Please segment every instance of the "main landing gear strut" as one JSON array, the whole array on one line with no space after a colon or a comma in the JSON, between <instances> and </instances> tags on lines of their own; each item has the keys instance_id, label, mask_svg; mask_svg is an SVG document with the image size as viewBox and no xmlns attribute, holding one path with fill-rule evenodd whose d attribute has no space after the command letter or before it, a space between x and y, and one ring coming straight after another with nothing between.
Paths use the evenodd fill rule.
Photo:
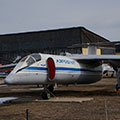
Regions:
<instances>
[{"instance_id":1,"label":"main landing gear strut","mask_svg":"<svg viewBox=\"0 0 120 120\"><path fill-rule=\"evenodd\" d=\"M54 89L54 85L49 85L51 86L44 86L44 89L41 96L42 96L42 99L49 99L49 98L52 96L50 95L55 96L53 93Z\"/></svg>"}]
</instances>

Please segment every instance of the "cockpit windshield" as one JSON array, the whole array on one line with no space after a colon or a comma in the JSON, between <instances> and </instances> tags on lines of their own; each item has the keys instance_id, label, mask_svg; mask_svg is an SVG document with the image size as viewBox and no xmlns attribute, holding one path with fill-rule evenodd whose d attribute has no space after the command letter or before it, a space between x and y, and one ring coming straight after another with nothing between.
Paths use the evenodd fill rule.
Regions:
<instances>
[{"instance_id":1,"label":"cockpit windshield","mask_svg":"<svg viewBox=\"0 0 120 120\"><path fill-rule=\"evenodd\" d=\"M28 66L36 62L35 61L31 56L30 56L26 62L27 62Z\"/></svg>"},{"instance_id":2,"label":"cockpit windshield","mask_svg":"<svg viewBox=\"0 0 120 120\"><path fill-rule=\"evenodd\" d=\"M30 55L35 58L36 61L40 61L41 59L41 58L40 54L36 53Z\"/></svg>"},{"instance_id":3,"label":"cockpit windshield","mask_svg":"<svg viewBox=\"0 0 120 120\"><path fill-rule=\"evenodd\" d=\"M24 62L27 58L28 56L25 57L20 60L20 62Z\"/></svg>"},{"instance_id":4,"label":"cockpit windshield","mask_svg":"<svg viewBox=\"0 0 120 120\"><path fill-rule=\"evenodd\" d=\"M27 61L25 62L29 65L28 66L36 62L41 60L41 58L40 54L36 53L29 55L23 58L20 62L24 62Z\"/></svg>"}]
</instances>

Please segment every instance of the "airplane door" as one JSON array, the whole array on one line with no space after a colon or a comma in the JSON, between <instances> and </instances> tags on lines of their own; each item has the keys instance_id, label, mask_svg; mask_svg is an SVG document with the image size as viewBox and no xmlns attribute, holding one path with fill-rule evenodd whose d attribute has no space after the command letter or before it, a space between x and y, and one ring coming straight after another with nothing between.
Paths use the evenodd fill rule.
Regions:
<instances>
[{"instance_id":1,"label":"airplane door","mask_svg":"<svg viewBox=\"0 0 120 120\"><path fill-rule=\"evenodd\" d=\"M55 64L53 59L52 58L48 58L47 61L48 73L48 78L49 80L53 80L55 76Z\"/></svg>"}]
</instances>

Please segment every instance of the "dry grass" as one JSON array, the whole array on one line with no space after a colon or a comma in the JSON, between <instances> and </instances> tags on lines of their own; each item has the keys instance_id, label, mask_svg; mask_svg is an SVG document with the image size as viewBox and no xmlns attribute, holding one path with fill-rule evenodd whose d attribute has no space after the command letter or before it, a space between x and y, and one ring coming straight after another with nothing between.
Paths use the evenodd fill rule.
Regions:
<instances>
[{"instance_id":1,"label":"dry grass","mask_svg":"<svg viewBox=\"0 0 120 120\"><path fill-rule=\"evenodd\" d=\"M1 97L8 96L16 96L21 98L17 101L11 102L0 106L0 120L24 120L25 118L25 110L29 108L29 120L106 120L105 107L105 100L106 100L108 119L109 120L119 120L120 116L119 110L120 106L120 96L117 95L115 89L116 80L112 78L106 78L101 81L97 83L89 85L74 85L76 86L70 85L69 87L63 86L59 88L56 89L55 94L58 97L92 97L95 99L92 101L80 103L60 103L44 102L32 101L36 99L42 99L39 97L40 93L39 91L27 90L29 88L32 87L37 87L35 86L11 86L0 88L0 95ZM12 91L10 90L14 88L14 89L18 88L22 88L26 89L25 91Z\"/></svg>"}]
</instances>

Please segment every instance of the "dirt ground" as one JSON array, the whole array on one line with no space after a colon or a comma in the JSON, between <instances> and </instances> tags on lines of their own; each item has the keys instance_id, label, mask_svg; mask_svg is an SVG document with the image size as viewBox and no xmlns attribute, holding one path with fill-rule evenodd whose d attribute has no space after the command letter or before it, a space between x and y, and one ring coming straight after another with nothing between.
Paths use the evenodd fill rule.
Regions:
<instances>
[{"instance_id":1,"label":"dirt ground","mask_svg":"<svg viewBox=\"0 0 120 120\"><path fill-rule=\"evenodd\" d=\"M6 97L10 96L13 97L17 97L20 99L13 101L7 102L3 104L0 105L0 120L25 120L25 113L26 109L29 109L29 120L119 120L120 118L120 97L116 92L115 88L116 82L116 78L104 78L104 79L96 83L88 85L71 85L67 87L68 86L61 86L58 88L56 88L54 93L57 98L85 98L93 98L93 100L80 103L72 102L54 102L41 101L41 96L40 98L41 91L32 89L32 90L29 88L36 88L36 86L31 86L33 85L27 86L14 86L0 87L0 97Z\"/></svg>"}]
</instances>

